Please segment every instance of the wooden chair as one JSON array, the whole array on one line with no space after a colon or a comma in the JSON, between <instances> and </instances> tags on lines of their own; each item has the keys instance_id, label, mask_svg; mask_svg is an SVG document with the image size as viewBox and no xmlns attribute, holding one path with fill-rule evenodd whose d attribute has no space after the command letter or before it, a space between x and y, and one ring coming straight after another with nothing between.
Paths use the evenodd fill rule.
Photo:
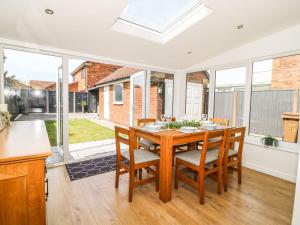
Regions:
<instances>
[{"instance_id":1,"label":"wooden chair","mask_svg":"<svg viewBox=\"0 0 300 225\"><path fill-rule=\"evenodd\" d=\"M140 139L139 140L139 146L143 147L144 148L149 151L156 153L158 153L159 147L159 145L148 140L142 138ZM156 119L154 118L146 118L142 119L138 119L137 121L137 125L139 126L143 126L147 124L156 122Z\"/></svg>"},{"instance_id":2,"label":"wooden chair","mask_svg":"<svg viewBox=\"0 0 300 225\"><path fill-rule=\"evenodd\" d=\"M216 124L220 125L229 126L229 119L219 118L212 118L209 120Z\"/></svg>"},{"instance_id":3,"label":"wooden chair","mask_svg":"<svg viewBox=\"0 0 300 225\"><path fill-rule=\"evenodd\" d=\"M224 191L227 191L228 183L228 168L230 167L236 169L238 173L238 184L241 184L242 170L242 156L243 148L245 133L245 127L240 127L242 128L232 128L228 130L226 138L226 142L225 146L223 164L223 179ZM235 143L238 143L237 151L236 152L232 146L235 147Z\"/></svg>"},{"instance_id":4,"label":"wooden chair","mask_svg":"<svg viewBox=\"0 0 300 225\"><path fill-rule=\"evenodd\" d=\"M217 175L218 189L218 193L221 194L222 190L222 167L224 148L226 135L226 131L212 131L206 132L204 137L203 148L199 151L200 150L195 150L176 155L175 182L175 189L178 189L178 180L181 180L195 188L199 190L199 196L200 204L204 204L204 178L209 175L216 173ZM194 171L194 179L189 178L181 172L179 168L181 165L193 171Z\"/></svg>"},{"instance_id":5,"label":"wooden chair","mask_svg":"<svg viewBox=\"0 0 300 225\"><path fill-rule=\"evenodd\" d=\"M135 149L135 146L137 146L137 141L133 130L129 130L125 128L117 127L116 125L115 129L116 149L116 167L115 188L118 188L119 184L119 176L126 173L129 173L129 194L128 201L131 202L133 194L133 189L135 185L147 183L152 181L156 181L156 192L159 188L159 156L143 149ZM154 174L154 176L150 176L142 180L142 169L152 167L150 166L155 166L155 170L151 170ZM129 151L121 152L121 143L125 144L129 146ZM139 170L139 179L137 180L134 178Z\"/></svg>"}]
</instances>

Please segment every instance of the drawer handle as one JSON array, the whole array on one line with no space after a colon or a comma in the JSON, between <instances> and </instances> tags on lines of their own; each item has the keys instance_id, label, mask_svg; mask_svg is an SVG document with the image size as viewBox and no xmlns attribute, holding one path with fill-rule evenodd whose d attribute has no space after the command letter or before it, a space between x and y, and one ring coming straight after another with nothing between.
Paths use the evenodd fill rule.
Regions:
<instances>
[{"instance_id":1,"label":"drawer handle","mask_svg":"<svg viewBox=\"0 0 300 225\"><path fill-rule=\"evenodd\" d=\"M46 189L45 198L46 202L48 200L49 192L49 188L48 183L49 185L48 177L45 181L46 185Z\"/></svg>"}]
</instances>

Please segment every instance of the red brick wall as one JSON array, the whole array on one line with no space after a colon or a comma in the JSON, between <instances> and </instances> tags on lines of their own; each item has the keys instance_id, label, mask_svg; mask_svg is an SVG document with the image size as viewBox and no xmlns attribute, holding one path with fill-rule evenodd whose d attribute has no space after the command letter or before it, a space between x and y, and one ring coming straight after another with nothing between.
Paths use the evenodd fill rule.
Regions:
<instances>
[{"instance_id":1,"label":"red brick wall","mask_svg":"<svg viewBox=\"0 0 300 225\"><path fill-rule=\"evenodd\" d=\"M300 55L292 55L294 56L290 56L278 58L273 59L272 72L272 88L285 89L299 89L300 87Z\"/></svg>"},{"instance_id":2,"label":"red brick wall","mask_svg":"<svg viewBox=\"0 0 300 225\"><path fill-rule=\"evenodd\" d=\"M149 117L152 118L160 119L161 113L162 115L163 105L163 100L162 95L159 95L158 92L158 88L157 84L151 84L150 91L150 113Z\"/></svg>"},{"instance_id":3,"label":"red brick wall","mask_svg":"<svg viewBox=\"0 0 300 225\"><path fill-rule=\"evenodd\" d=\"M120 66L112 65L108 64L104 64L91 62L92 63L87 63L86 68L87 81L86 84L88 88L94 87L95 84L99 81L105 77L109 75L116 70L122 67Z\"/></svg>"},{"instance_id":4,"label":"red brick wall","mask_svg":"<svg viewBox=\"0 0 300 225\"><path fill-rule=\"evenodd\" d=\"M136 85L134 89L134 112L133 121L134 125L137 125L137 120L142 118L143 108L142 110L143 104L143 88L138 85Z\"/></svg>"},{"instance_id":5,"label":"red brick wall","mask_svg":"<svg viewBox=\"0 0 300 225\"><path fill-rule=\"evenodd\" d=\"M78 82L73 83L69 84L69 92L78 92Z\"/></svg>"},{"instance_id":6,"label":"red brick wall","mask_svg":"<svg viewBox=\"0 0 300 225\"><path fill-rule=\"evenodd\" d=\"M85 78L81 78L81 71L83 70L79 70L76 74L73 75L74 79L74 83L75 82L79 83L77 85L77 91L85 91L87 90L86 86L86 82Z\"/></svg>"},{"instance_id":7,"label":"red brick wall","mask_svg":"<svg viewBox=\"0 0 300 225\"><path fill-rule=\"evenodd\" d=\"M123 104L114 104L113 93L113 85L110 85L109 91L110 101L110 118L109 120L114 123L122 125L129 126L130 122L130 82L128 81L123 83ZM99 89L99 118L102 119L104 118L104 88L102 87L100 88Z\"/></svg>"}]
</instances>

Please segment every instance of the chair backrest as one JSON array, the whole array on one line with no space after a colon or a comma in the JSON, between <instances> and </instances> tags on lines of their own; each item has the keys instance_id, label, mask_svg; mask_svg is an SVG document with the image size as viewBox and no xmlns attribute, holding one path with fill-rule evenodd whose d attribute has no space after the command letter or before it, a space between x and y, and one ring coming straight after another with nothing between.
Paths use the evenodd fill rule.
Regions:
<instances>
[{"instance_id":1,"label":"chair backrest","mask_svg":"<svg viewBox=\"0 0 300 225\"><path fill-rule=\"evenodd\" d=\"M239 128L232 128L228 129L226 137L226 141L224 153L224 160L228 161L228 153L232 146L234 147L236 142L237 144L238 142L238 157L240 161L242 157L243 146L244 142L245 132L246 128L245 127L241 127Z\"/></svg>"},{"instance_id":2,"label":"chair backrest","mask_svg":"<svg viewBox=\"0 0 300 225\"><path fill-rule=\"evenodd\" d=\"M220 125L229 126L229 119L221 118L211 118L210 120L214 123Z\"/></svg>"},{"instance_id":3,"label":"chair backrest","mask_svg":"<svg viewBox=\"0 0 300 225\"><path fill-rule=\"evenodd\" d=\"M129 129L116 126L115 127L115 133L116 151L116 155L119 162L121 158L121 143L128 145L129 149L130 161L130 165L134 165L134 145L136 145L136 143L134 141L133 130L129 130Z\"/></svg>"},{"instance_id":4,"label":"chair backrest","mask_svg":"<svg viewBox=\"0 0 300 225\"><path fill-rule=\"evenodd\" d=\"M137 124L138 126L142 126L148 123L152 123L157 121L156 120L155 118L142 118L144 119L139 119L137 120Z\"/></svg>"},{"instance_id":5,"label":"chair backrest","mask_svg":"<svg viewBox=\"0 0 300 225\"><path fill-rule=\"evenodd\" d=\"M201 152L200 163L200 170L203 169L204 171L205 165L207 152L212 150L213 149L218 149L218 158L217 162L218 166L222 166L223 157L225 144L226 137L227 131L225 130L220 130L216 131L210 131L206 132L204 136L204 140Z\"/></svg>"}]
</instances>

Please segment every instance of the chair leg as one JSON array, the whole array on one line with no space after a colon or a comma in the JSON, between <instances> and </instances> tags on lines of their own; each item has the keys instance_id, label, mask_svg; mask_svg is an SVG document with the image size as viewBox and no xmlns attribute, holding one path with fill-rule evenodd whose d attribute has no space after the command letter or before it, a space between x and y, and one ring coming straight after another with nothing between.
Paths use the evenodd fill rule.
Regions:
<instances>
[{"instance_id":1,"label":"chair leg","mask_svg":"<svg viewBox=\"0 0 300 225\"><path fill-rule=\"evenodd\" d=\"M241 184L242 174L242 167L241 162L238 162L237 166L238 168L237 167L238 171L238 184Z\"/></svg>"},{"instance_id":2,"label":"chair leg","mask_svg":"<svg viewBox=\"0 0 300 225\"><path fill-rule=\"evenodd\" d=\"M178 178L179 166L177 161L176 160L175 169L175 187L174 185L175 189L178 189Z\"/></svg>"},{"instance_id":3,"label":"chair leg","mask_svg":"<svg viewBox=\"0 0 300 225\"><path fill-rule=\"evenodd\" d=\"M159 190L159 164L157 164L156 167L155 182L155 189L157 193Z\"/></svg>"},{"instance_id":4,"label":"chair leg","mask_svg":"<svg viewBox=\"0 0 300 225\"><path fill-rule=\"evenodd\" d=\"M226 166L224 166L223 171L223 181L224 191L227 192L228 182L228 167Z\"/></svg>"},{"instance_id":5,"label":"chair leg","mask_svg":"<svg viewBox=\"0 0 300 225\"><path fill-rule=\"evenodd\" d=\"M119 184L120 169L120 166L117 162L116 168L115 183L115 188L118 188Z\"/></svg>"},{"instance_id":6,"label":"chair leg","mask_svg":"<svg viewBox=\"0 0 300 225\"><path fill-rule=\"evenodd\" d=\"M133 191L134 185L135 174L135 170L130 169L129 176L129 190L128 201L131 202L132 202Z\"/></svg>"},{"instance_id":7,"label":"chair leg","mask_svg":"<svg viewBox=\"0 0 300 225\"><path fill-rule=\"evenodd\" d=\"M218 186L218 194L221 194L222 192L222 168L221 165L218 169L217 175L218 177L218 182L217 180L218 184L217 183Z\"/></svg>"},{"instance_id":8,"label":"chair leg","mask_svg":"<svg viewBox=\"0 0 300 225\"><path fill-rule=\"evenodd\" d=\"M139 180L142 180L142 169L139 169L138 174L139 172Z\"/></svg>"},{"instance_id":9,"label":"chair leg","mask_svg":"<svg viewBox=\"0 0 300 225\"><path fill-rule=\"evenodd\" d=\"M199 198L200 204L204 204L204 175L200 174L199 175Z\"/></svg>"},{"instance_id":10,"label":"chair leg","mask_svg":"<svg viewBox=\"0 0 300 225\"><path fill-rule=\"evenodd\" d=\"M198 172L197 171L193 171L194 175L194 181L197 182L198 174Z\"/></svg>"}]
</instances>

